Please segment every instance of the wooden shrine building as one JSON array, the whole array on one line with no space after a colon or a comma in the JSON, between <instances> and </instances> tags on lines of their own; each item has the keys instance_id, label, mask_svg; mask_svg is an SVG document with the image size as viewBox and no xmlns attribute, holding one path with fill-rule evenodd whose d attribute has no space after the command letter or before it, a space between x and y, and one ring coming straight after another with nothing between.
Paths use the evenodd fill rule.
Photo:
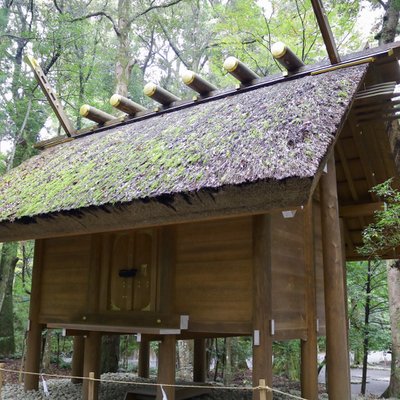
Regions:
<instances>
[{"instance_id":1,"label":"wooden shrine building","mask_svg":"<svg viewBox=\"0 0 400 400\"><path fill-rule=\"evenodd\" d=\"M375 185L398 175L400 143L395 85L400 79L399 62L400 42L349 56L334 65L298 66L286 76L255 78L233 89L200 95L195 101L176 101L166 104L157 112L140 110L132 116L104 121L93 129L70 133L67 137L39 144L44 151L0 178L0 241L36 239L25 371L38 372L42 329L62 328L75 337L73 374L86 376L93 370L98 376L101 334L141 334L140 374L148 374L148 342L160 341L158 383L175 383L175 344L178 339L195 339L194 381L204 381L206 337L249 336L253 338L253 386L263 379L272 386L272 341L301 339L302 397L317 400L317 337L326 335L330 400L350 399L344 260L360 259L356 249L361 243L361 230L372 221L373 212L383 205L369 190ZM25 389L38 388L38 376L25 376ZM168 400L174 399L174 391L168 387Z\"/></svg>"}]
</instances>

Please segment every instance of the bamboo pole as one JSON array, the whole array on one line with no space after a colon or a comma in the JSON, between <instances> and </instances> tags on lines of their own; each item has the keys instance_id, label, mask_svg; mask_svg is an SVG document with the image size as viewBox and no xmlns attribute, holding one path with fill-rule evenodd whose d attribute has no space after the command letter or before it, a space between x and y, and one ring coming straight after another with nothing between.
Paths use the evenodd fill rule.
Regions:
<instances>
[{"instance_id":1,"label":"bamboo pole","mask_svg":"<svg viewBox=\"0 0 400 400\"><path fill-rule=\"evenodd\" d=\"M2 394L3 378L3 370L5 366L5 364L4 363L0 363L0 400L2 399Z\"/></svg>"},{"instance_id":2,"label":"bamboo pole","mask_svg":"<svg viewBox=\"0 0 400 400\"><path fill-rule=\"evenodd\" d=\"M94 382L95 374L94 372L90 372L89 374L88 387L88 400L94 400L95 391L94 388Z\"/></svg>"},{"instance_id":3,"label":"bamboo pole","mask_svg":"<svg viewBox=\"0 0 400 400\"><path fill-rule=\"evenodd\" d=\"M267 394L266 383L265 379L260 379L259 382L259 388L260 394L259 396L260 400L267 400Z\"/></svg>"},{"instance_id":4,"label":"bamboo pole","mask_svg":"<svg viewBox=\"0 0 400 400\"><path fill-rule=\"evenodd\" d=\"M322 233L323 248L324 281L326 336L328 384L329 400L349 400L351 395L350 386L350 380L349 357L347 345L347 335L346 304L344 282L344 271L338 207L337 185L334 155L332 154L327 163L328 171L320 180Z\"/></svg>"}]
</instances>

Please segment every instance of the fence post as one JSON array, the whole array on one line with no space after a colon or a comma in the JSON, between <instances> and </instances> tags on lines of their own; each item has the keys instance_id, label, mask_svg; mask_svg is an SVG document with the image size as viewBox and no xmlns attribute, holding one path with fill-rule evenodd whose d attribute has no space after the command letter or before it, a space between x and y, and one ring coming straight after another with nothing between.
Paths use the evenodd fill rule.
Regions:
<instances>
[{"instance_id":1,"label":"fence post","mask_svg":"<svg viewBox=\"0 0 400 400\"><path fill-rule=\"evenodd\" d=\"M3 369L5 366L5 364L4 363L0 363L0 400L2 399L2 394L3 378Z\"/></svg>"},{"instance_id":2,"label":"fence post","mask_svg":"<svg viewBox=\"0 0 400 400\"><path fill-rule=\"evenodd\" d=\"M260 400L267 400L267 396L266 381L265 379L261 379L259 380Z\"/></svg>"},{"instance_id":3,"label":"fence post","mask_svg":"<svg viewBox=\"0 0 400 400\"><path fill-rule=\"evenodd\" d=\"M90 372L89 374L88 387L88 400L94 400L94 383L95 374L94 372Z\"/></svg>"}]
</instances>

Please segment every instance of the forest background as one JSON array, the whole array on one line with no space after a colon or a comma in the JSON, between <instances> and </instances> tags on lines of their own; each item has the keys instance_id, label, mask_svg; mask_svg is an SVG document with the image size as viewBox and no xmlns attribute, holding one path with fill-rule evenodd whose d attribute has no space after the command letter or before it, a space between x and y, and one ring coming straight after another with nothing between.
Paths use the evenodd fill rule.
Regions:
<instances>
[{"instance_id":1,"label":"forest background","mask_svg":"<svg viewBox=\"0 0 400 400\"><path fill-rule=\"evenodd\" d=\"M242 60L261 76L279 73L280 67L270 54L271 44L283 40L307 65L326 58L326 51L309 0L87 0L0 0L0 173L4 173L36 153L33 144L39 140L63 134L29 68L23 61L25 54L33 55L40 63L77 129L88 125L79 114L80 106L87 103L115 115L108 98L114 93L118 93L146 106L153 107L142 91L145 82L154 81L182 98L193 96L181 82L180 75L186 68L198 72L220 88L235 85L233 79L224 72L222 65L225 58L232 55ZM350 346L356 364L365 363L368 350L390 350L391 336L388 300L387 267L382 261L374 260L367 263L348 263L348 283L350 330ZM31 242L0 244L0 357L23 357L25 332L29 302L33 247ZM394 40L398 29L400 0L325 0L324 4L340 53L344 54ZM215 340L209 342L209 358L217 361L212 376L229 380L233 371L244 368L251 348L248 340L226 339L221 342ZM275 344L275 370L292 378L298 375L298 342ZM114 350L105 353L116 356L103 359L103 370L115 370L118 366L118 354L124 360L134 347L134 341L124 338L122 344L110 339L103 344ZM60 335L56 332L52 341L50 330L44 339L48 343L44 361L46 369L52 351L60 363ZM64 340L62 349L67 355L72 346Z\"/></svg>"}]
</instances>

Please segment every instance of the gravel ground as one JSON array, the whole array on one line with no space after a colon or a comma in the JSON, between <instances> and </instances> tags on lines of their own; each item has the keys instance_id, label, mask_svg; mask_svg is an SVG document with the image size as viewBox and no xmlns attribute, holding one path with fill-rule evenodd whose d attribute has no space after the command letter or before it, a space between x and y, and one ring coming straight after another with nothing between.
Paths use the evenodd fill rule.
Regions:
<instances>
[{"instance_id":1,"label":"gravel ground","mask_svg":"<svg viewBox=\"0 0 400 400\"><path fill-rule=\"evenodd\" d=\"M2 392L2 400L81 400L81 385L75 385L66 379L53 379L46 382L50 396L45 396L42 383L39 391L24 392L22 386L18 384L8 384L4 386ZM100 400L123 400L127 391L140 387L136 383L129 384L102 383L100 387ZM240 390L234 391L229 390L215 389L209 394L197 397L192 400L251 400L251 391ZM116 374L106 374L102 375L102 379L109 380L116 380L130 382L134 379L137 382L152 382L148 380L138 378L131 374L125 374L120 373ZM286 400L291 398L281 395L276 395L273 399L280 400ZM293 393L299 395L295 390Z\"/></svg>"}]
</instances>

